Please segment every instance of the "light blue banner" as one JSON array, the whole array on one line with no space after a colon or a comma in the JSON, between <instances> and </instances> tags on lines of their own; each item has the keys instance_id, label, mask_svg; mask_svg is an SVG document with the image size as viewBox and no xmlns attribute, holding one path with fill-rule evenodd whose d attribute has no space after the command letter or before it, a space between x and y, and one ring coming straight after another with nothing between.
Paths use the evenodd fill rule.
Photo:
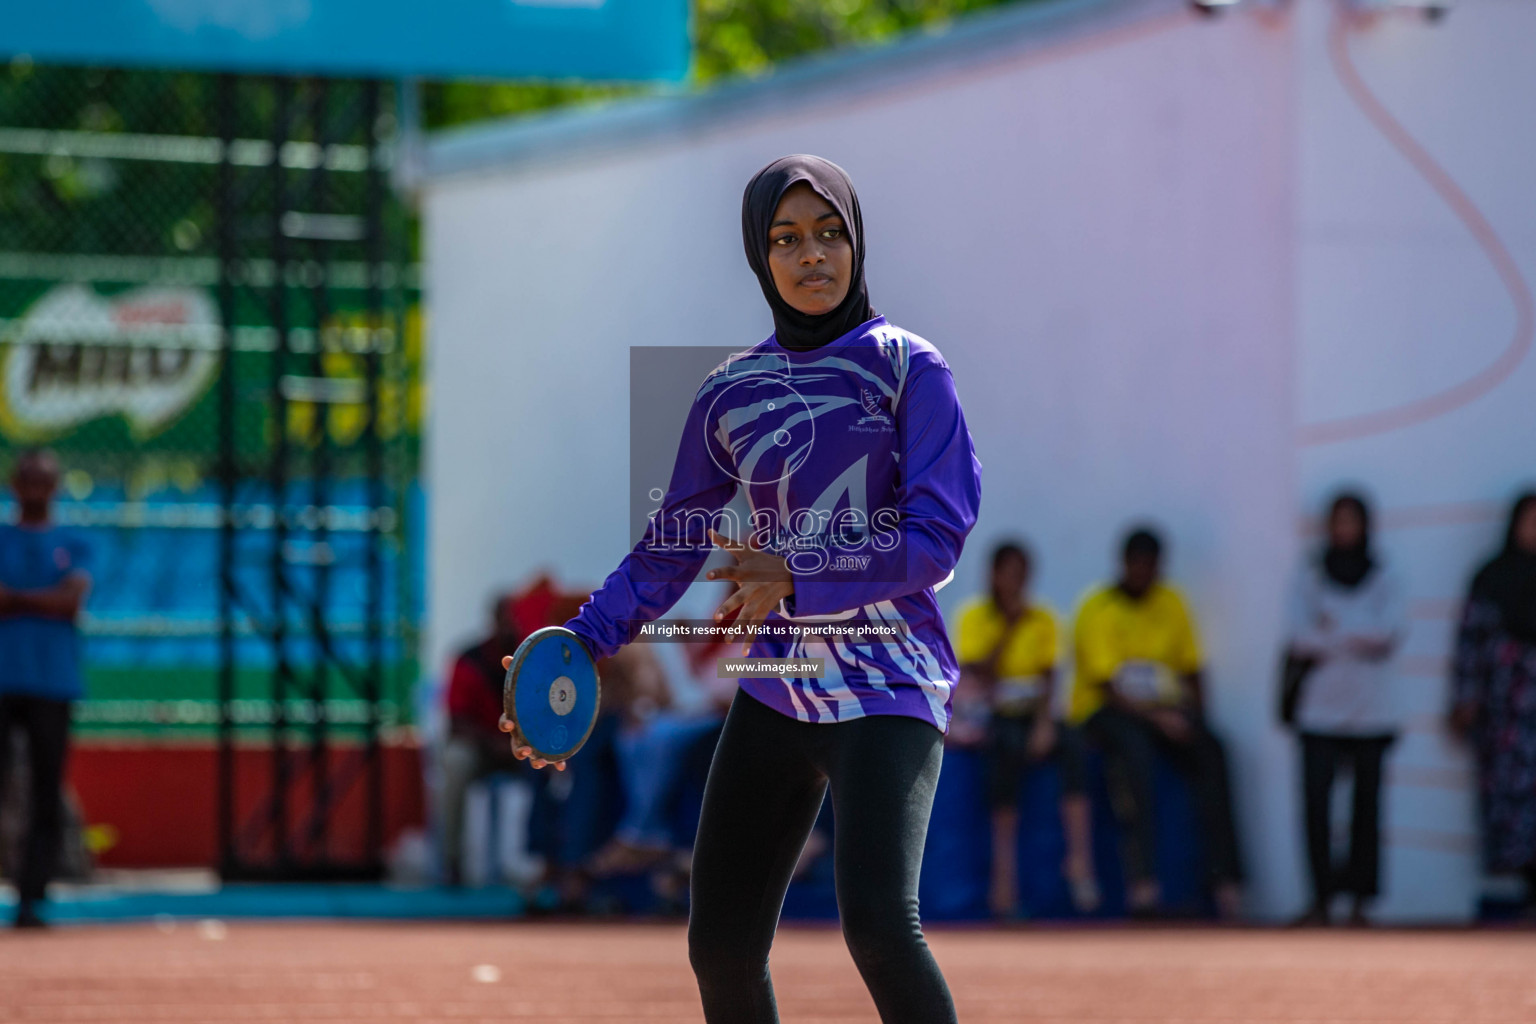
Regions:
<instances>
[{"instance_id":1,"label":"light blue banner","mask_svg":"<svg viewBox=\"0 0 1536 1024\"><path fill-rule=\"evenodd\" d=\"M526 77L613 80L682 79L689 62L688 0L36 0L6 3L0 22L0 56L27 55L41 63L184 68L252 72L380 77Z\"/></svg>"}]
</instances>

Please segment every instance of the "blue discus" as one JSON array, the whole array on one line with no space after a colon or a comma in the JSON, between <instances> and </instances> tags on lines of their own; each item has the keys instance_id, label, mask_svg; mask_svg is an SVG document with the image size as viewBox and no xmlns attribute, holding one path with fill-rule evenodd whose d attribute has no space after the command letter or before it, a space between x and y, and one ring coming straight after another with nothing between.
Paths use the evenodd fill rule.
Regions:
<instances>
[{"instance_id":1,"label":"blue discus","mask_svg":"<svg viewBox=\"0 0 1536 1024\"><path fill-rule=\"evenodd\" d=\"M577 752L587 739L595 723L600 700L600 682L594 661L585 645L574 632L558 625L533 631L517 648L504 682L503 703L506 716L514 722L524 744L532 749L535 757L552 761L565 759Z\"/></svg>"}]
</instances>

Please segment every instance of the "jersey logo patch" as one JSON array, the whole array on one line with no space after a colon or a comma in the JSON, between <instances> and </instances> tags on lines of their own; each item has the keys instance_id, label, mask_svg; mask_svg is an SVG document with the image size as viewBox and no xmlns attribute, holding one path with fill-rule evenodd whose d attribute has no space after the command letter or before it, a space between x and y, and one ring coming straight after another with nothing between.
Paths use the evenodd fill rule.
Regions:
<instances>
[{"instance_id":1,"label":"jersey logo patch","mask_svg":"<svg viewBox=\"0 0 1536 1024\"><path fill-rule=\"evenodd\" d=\"M870 429L867 425L877 425L893 429L891 417L880 409L879 400L875 393L866 387L860 390L860 406L866 414L849 428L856 429L861 428Z\"/></svg>"}]
</instances>

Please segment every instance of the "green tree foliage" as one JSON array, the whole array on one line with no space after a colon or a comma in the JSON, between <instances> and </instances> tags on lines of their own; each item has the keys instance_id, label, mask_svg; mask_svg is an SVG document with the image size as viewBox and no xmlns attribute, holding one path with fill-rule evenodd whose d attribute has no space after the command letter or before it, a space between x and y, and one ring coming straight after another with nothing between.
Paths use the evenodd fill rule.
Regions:
<instances>
[{"instance_id":1,"label":"green tree foliage","mask_svg":"<svg viewBox=\"0 0 1536 1024\"><path fill-rule=\"evenodd\" d=\"M217 170L198 145L217 135L218 78L201 72L36 65L22 57L0 65L0 129L8 137L0 152L0 252L41 252L158 257L213 255L213 191ZM295 89L291 113L299 126L284 139L315 142L315 105L323 101L330 130L356 142L362 89L358 82L328 79L303 81ZM263 140L273 134L274 100L266 78L246 77L235 80L234 127L236 138ZM112 156L111 136L143 136L160 142L160 159L123 159ZM361 175L338 175L328 183L330 201L339 208L355 202ZM251 179L263 186L266 179L247 174L236 204L243 214L251 199ZM261 237L266 226L246 216L239 229L243 237ZM39 146L39 132L69 133L63 142ZM308 178L295 171L291 188L303 189ZM0 317L8 313L0 281Z\"/></svg>"},{"instance_id":2,"label":"green tree foliage","mask_svg":"<svg viewBox=\"0 0 1536 1024\"><path fill-rule=\"evenodd\" d=\"M829 49L880 43L906 31L939 29L959 15L1008 2L1031 2L1027 0L693 0L694 58L689 84L695 88L727 76L764 74L779 62ZM424 118L429 128L445 127L488 118L515 116L579 103L591 103L646 91L647 86L558 83L494 83L461 81L434 83L423 89Z\"/></svg>"},{"instance_id":3,"label":"green tree foliage","mask_svg":"<svg viewBox=\"0 0 1536 1024\"><path fill-rule=\"evenodd\" d=\"M765 73L775 63L822 50L883 42L901 33L922 29L933 30L968 12L998 5L1001 0L695 0L694 14L696 29L694 77L701 84L726 75Z\"/></svg>"},{"instance_id":4,"label":"green tree foliage","mask_svg":"<svg viewBox=\"0 0 1536 1024\"><path fill-rule=\"evenodd\" d=\"M60 152L39 154L12 151L0 154L0 251L49 251L147 255L178 254L198 247L209 213L201 180L210 172L196 165L103 159ZM209 134L211 77L183 73L44 67L20 58L0 67L0 127L11 130L46 129L92 133L133 133L197 136ZM123 202L133 199L137 216L122 216Z\"/></svg>"},{"instance_id":5,"label":"green tree foliage","mask_svg":"<svg viewBox=\"0 0 1536 1024\"><path fill-rule=\"evenodd\" d=\"M11 149L0 153L0 251L168 256L211 255L213 214L210 198L214 169L208 164L113 159ZM878 44L904 32L936 29L967 12L1016 0L693 0L694 65L685 89L698 89L722 78L766 74L779 62L835 48ZM24 57L0 65L0 129L34 129L205 138L214 134L215 76L197 72L37 66ZM425 84L422 91L423 116L428 128L439 128L678 87L615 83L445 81ZM252 78L237 86L237 136L262 139L271 133L271 93ZM343 110L356 101L354 84L332 88L329 101ZM0 291L0 317L22 299ZM242 231L260 234L260 225L242 225Z\"/></svg>"}]
</instances>

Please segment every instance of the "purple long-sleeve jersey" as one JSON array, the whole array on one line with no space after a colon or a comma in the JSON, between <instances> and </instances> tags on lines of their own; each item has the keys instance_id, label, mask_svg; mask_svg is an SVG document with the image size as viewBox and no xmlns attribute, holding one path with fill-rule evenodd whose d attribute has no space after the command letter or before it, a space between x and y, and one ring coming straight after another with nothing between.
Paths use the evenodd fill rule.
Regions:
<instances>
[{"instance_id":1,"label":"purple long-sleeve jersey","mask_svg":"<svg viewBox=\"0 0 1536 1024\"><path fill-rule=\"evenodd\" d=\"M743 678L739 685L754 698L800 721L827 723L883 713L919 718L947 731L958 666L934 595L952 573L979 508L981 471L947 365L932 344L878 318L809 353L786 350L773 337L721 364L704 380L690 409L667 492L641 540L568 625L600 658L609 656L677 602L712 552L708 529L756 542L788 559L796 591L767 621L831 625L825 636L754 639L750 657L823 658L823 677ZM751 510L742 522L729 506L739 488Z\"/></svg>"}]
</instances>

